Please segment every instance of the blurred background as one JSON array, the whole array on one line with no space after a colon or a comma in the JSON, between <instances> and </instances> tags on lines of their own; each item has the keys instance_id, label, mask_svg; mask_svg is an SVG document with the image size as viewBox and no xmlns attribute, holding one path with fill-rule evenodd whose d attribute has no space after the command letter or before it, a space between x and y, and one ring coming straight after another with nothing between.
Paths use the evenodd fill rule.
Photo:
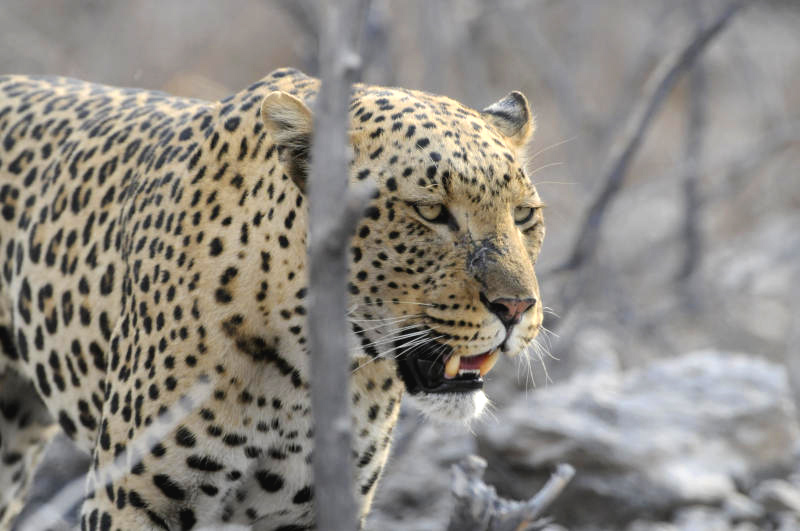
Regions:
<instances>
[{"instance_id":1,"label":"blurred background","mask_svg":"<svg viewBox=\"0 0 800 531\"><path fill-rule=\"evenodd\" d=\"M549 329L527 359L499 363L487 382L494 406L485 419L470 426L424 423L413 409L404 409L392 457L366 528L444 530L451 509L450 466L472 452L488 460L486 479L504 496L527 500L561 461L577 468L577 476L553 508L552 530L800 530L800 116L800 1L760 0L735 15L670 92L644 134L619 189L608 197L605 214L590 232L594 253L579 263L571 262L589 209L603 189L639 107L652 100L651 86L663 65L690 43L696 32L714 21L732 0L404 0L371 0L361 41L364 81L440 92L480 109L514 89L524 91L534 108L539 126L529 154L528 170L546 203L548 233L538 267ZM316 75L318 25L311 0L138 0L4 0L0 6L0 73L60 74L103 83L165 90L183 96L216 99L241 89L279 66L294 66ZM55 451L49 471L68 462Z\"/></svg>"}]
</instances>

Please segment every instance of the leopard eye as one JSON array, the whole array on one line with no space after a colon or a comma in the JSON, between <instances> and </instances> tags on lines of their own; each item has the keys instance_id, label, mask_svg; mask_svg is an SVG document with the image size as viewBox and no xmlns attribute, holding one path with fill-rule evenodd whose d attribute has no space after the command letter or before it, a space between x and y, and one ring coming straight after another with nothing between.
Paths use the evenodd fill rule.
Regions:
<instances>
[{"instance_id":1,"label":"leopard eye","mask_svg":"<svg viewBox=\"0 0 800 531\"><path fill-rule=\"evenodd\" d=\"M435 223L446 223L449 218L447 209L441 204L415 204L414 207L418 215L428 222Z\"/></svg>"},{"instance_id":2,"label":"leopard eye","mask_svg":"<svg viewBox=\"0 0 800 531\"><path fill-rule=\"evenodd\" d=\"M514 211L514 221L517 226L523 226L532 220L536 211L536 207L524 206L517 206Z\"/></svg>"}]
</instances>

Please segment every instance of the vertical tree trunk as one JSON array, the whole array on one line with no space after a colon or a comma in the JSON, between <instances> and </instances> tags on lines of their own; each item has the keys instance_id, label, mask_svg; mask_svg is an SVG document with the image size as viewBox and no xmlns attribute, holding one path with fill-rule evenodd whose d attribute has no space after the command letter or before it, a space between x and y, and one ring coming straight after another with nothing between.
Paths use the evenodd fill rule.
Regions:
<instances>
[{"instance_id":1,"label":"vertical tree trunk","mask_svg":"<svg viewBox=\"0 0 800 531\"><path fill-rule=\"evenodd\" d=\"M347 250L350 237L363 209L363 201L348 194L348 155L347 138L350 85L356 76L359 60L354 50L366 3L362 0L340 0L319 4L320 26L322 30L320 42L320 61L322 84L315 111L315 126L309 182L310 216L309 227L310 289L309 328L311 355L311 388L314 425L314 473L316 523L319 531L342 531L355 530L357 526L351 453L349 397L349 360L346 330L346 316Z\"/></svg>"}]
</instances>

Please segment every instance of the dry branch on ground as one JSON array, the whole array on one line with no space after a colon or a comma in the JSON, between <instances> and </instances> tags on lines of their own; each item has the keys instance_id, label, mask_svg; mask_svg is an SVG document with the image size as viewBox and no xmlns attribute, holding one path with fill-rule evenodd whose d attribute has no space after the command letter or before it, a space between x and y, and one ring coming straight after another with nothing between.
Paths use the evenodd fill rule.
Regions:
<instances>
[{"instance_id":1,"label":"dry branch on ground","mask_svg":"<svg viewBox=\"0 0 800 531\"><path fill-rule=\"evenodd\" d=\"M452 492L455 500L448 531L534 531L542 528L550 522L541 516L557 498L575 474L574 468L567 464L559 464L547 482L535 496L526 501L509 500L498 496L494 488L484 483L482 479L486 466L486 461L474 454L452 468L453 479Z\"/></svg>"}]
</instances>

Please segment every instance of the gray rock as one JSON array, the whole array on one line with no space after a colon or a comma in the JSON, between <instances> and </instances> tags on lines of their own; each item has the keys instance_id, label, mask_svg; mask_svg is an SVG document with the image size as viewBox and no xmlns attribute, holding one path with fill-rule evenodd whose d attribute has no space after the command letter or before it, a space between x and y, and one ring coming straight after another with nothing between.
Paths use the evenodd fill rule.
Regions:
<instances>
[{"instance_id":1,"label":"gray rock","mask_svg":"<svg viewBox=\"0 0 800 531\"><path fill-rule=\"evenodd\" d=\"M556 524L550 524L546 526L540 531L569 531L568 529L560 525Z\"/></svg>"},{"instance_id":2,"label":"gray rock","mask_svg":"<svg viewBox=\"0 0 800 531\"><path fill-rule=\"evenodd\" d=\"M672 522L656 522L637 520L627 526L626 531L764 531L763 522L741 521L743 516L751 520L757 520L765 514L762 507L740 494L726 501L722 508L703 506L688 506L677 511ZM729 502L736 506L732 508L729 507Z\"/></svg>"},{"instance_id":3,"label":"gray rock","mask_svg":"<svg viewBox=\"0 0 800 531\"><path fill-rule=\"evenodd\" d=\"M675 519L675 525L679 531L731 531L731 526L729 521L725 514L714 508L701 506L696 506L683 509L678 512Z\"/></svg>"},{"instance_id":4,"label":"gray rock","mask_svg":"<svg viewBox=\"0 0 800 531\"><path fill-rule=\"evenodd\" d=\"M753 497L763 505L768 510L773 512L788 511L800 516L800 488L793 484L779 479L771 479L762 482L756 488L753 493Z\"/></svg>"},{"instance_id":5,"label":"gray rock","mask_svg":"<svg viewBox=\"0 0 800 531\"><path fill-rule=\"evenodd\" d=\"M800 517L795 513L786 511L786 512L779 513L774 517L777 524L774 528L776 531L796 531L800 530Z\"/></svg>"},{"instance_id":6,"label":"gray rock","mask_svg":"<svg viewBox=\"0 0 800 531\"><path fill-rule=\"evenodd\" d=\"M626 531L680 531L676 526L671 523L665 522L656 522L641 520L634 520L626 529Z\"/></svg>"},{"instance_id":7,"label":"gray rock","mask_svg":"<svg viewBox=\"0 0 800 531\"><path fill-rule=\"evenodd\" d=\"M745 495L738 493L733 493L725 499L722 507L729 519L733 521L756 521L763 517L765 513L764 507L760 504Z\"/></svg>"},{"instance_id":8,"label":"gray rock","mask_svg":"<svg viewBox=\"0 0 800 531\"><path fill-rule=\"evenodd\" d=\"M736 493L735 480L751 484L758 473L789 470L800 439L800 431L785 368L751 356L704 350L619 374L581 375L565 383L549 387L521 398L499 414L497 422L485 425L478 432L480 449L489 462L486 481L498 486L501 495L519 499L538 488L557 462L570 462L577 470L577 475L553 508L558 522L568 524L623 522L652 515L659 521L677 507L695 504L719 504Z\"/></svg>"},{"instance_id":9,"label":"gray rock","mask_svg":"<svg viewBox=\"0 0 800 531\"><path fill-rule=\"evenodd\" d=\"M763 528L761 528L756 524L752 522L742 522L735 525L732 529L732 531L763 531Z\"/></svg>"}]
</instances>

